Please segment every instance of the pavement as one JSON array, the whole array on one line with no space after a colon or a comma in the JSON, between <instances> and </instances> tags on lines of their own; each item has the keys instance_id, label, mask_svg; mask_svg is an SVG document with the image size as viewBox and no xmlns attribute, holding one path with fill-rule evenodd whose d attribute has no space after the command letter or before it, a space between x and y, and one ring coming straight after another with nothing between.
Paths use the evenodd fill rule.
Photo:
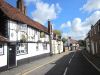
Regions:
<instances>
[{"instance_id":1,"label":"pavement","mask_svg":"<svg viewBox=\"0 0 100 75\"><path fill-rule=\"evenodd\" d=\"M82 49L82 53L84 57L88 60L89 63L90 61L90 65L91 63L93 67L95 67L100 73L100 57L93 55L89 53L87 52L89 51L83 50Z\"/></svg>"},{"instance_id":2,"label":"pavement","mask_svg":"<svg viewBox=\"0 0 100 75\"><path fill-rule=\"evenodd\" d=\"M32 69L32 71L44 66L54 61L56 61L63 57L65 55L69 54L69 52L63 52L65 53L58 54L51 56L46 57L35 61L31 62L30 63L19 66L12 69L10 69L6 71L0 73L0 75L27 75L27 73L31 71Z\"/></svg>"}]
</instances>

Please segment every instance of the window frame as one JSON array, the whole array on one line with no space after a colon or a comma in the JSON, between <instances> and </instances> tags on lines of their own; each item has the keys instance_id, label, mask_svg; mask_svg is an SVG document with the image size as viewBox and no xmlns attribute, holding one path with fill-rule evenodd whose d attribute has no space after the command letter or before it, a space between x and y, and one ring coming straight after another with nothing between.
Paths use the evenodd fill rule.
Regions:
<instances>
[{"instance_id":1,"label":"window frame","mask_svg":"<svg viewBox=\"0 0 100 75\"><path fill-rule=\"evenodd\" d=\"M42 46L43 44L43 50L47 50L47 43L43 43Z\"/></svg>"},{"instance_id":2,"label":"window frame","mask_svg":"<svg viewBox=\"0 0 100 75\"><path fill-rule=\"evenodd\" d=\"M0 43L0 46L2 44L2 49L3 47L2 52L3 50L2 55L0 52L0 56L4 55L4 45L5 44Z\"/></svg>"},{"instance_id":3,"label":"window frame","mask_svg":"<svg viewBox=\"0 0 100 75\"><path fill-rule=\"evenodd\" d=\"M17 44L16 53L17 56L24 55L28 54L28 43L19 43ZM23 49L21 45L23 44L23 47L25 45L25 49L24 50L22 50ZM19 49L20 47L21 46L21 49ZM26 44L26 45L25 44Z\"/></svg>"}]
</instances>

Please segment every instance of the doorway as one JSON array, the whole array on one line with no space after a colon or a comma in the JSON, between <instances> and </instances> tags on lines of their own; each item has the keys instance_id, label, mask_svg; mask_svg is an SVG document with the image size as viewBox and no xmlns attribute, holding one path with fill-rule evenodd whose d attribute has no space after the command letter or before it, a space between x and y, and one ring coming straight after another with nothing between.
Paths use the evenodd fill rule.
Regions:
<instances>
[{"instance_id":1,"label":"doorway","mask_svg":"<svg viewBox=\"0 0 100 75\"><path fill-rule=\"evenodd\" d=\"M9 43L8 46L8 68L12 68L16 66L16 44L14 43Z\"/></svg>"}]
</instances>

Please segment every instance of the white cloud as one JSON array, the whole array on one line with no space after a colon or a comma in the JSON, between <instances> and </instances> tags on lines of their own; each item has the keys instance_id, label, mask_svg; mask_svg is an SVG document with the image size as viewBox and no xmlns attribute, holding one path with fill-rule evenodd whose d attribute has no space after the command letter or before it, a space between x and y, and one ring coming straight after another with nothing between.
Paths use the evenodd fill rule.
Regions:
<instances>
[{"instance_id":1,"label":"white cloud","mask_svg":"<svg viewBox=\"0 0 100 75\"><path fill-rule=\"evenodd\" d=\"M90 14L92 15L88 17L83 21L82 22L80 18L76 18L71 21L67 21L71 23L70 31L67 32L67 35L71 36L76 39L81 39L79 38L84 39L85 38L88 31L90 30L92 24L93 26L100 18L100 11L96 11L92 14ZM61 27L62 29L62 26Z\"/></svg>"},{"instance_id":2,"label":"white cloud","mask_svg":"<svg viewBox=\"0 0 100 75\"><path fill-rule=\"evenodd\" d=\"M84 26L87 26L93 24L94 25L100 18L100 11L95 11L90 17L86 18L84 22L83 23Z\"/></svg>"},{"instance_id":3,"label":"white cloud","mask_svg":"<svg viewBox=\"0 0 100 75\"><path fill-rule=\"evenodd\" d=\"M62 33L62 36L67 39L68 38L68 34L66 33Z\"/></svg>"},{"instance_id":4,"label":"white cloud","mask_svg":"<svg viewBox=\"0 0 100 75\"><path fill-rule=\"evenodd\" d=\"M61 26L61 28L64 28L71 27L71 22L70 21L63 23Z\"/></svg>"},{"instance_id":5,"label":"white cloud","mask_svg":"<svg viewBox=\"0 0 100 75\"><path fill-rule=\"evenodd\" d=\"M86 4L85 3L81 9L82 10L90 12L97 10L99 10L100 8L100 0L88 0Z\"/></svg>"},{"instance_id":6,"label":"white cloud","mask_svg":"<svg viewBox=\"0 0 100 75\"><path fill-rule=\"evenodd\" d=\"M25 0L25 3L27 6L31 3L35 4L36 3L42 1L40 0Z\"/></svg>"},{"instance_id":7,"label":"white cloud","mask_svg":"<svg viewBox=\"0 0 100 75\"><path fill-rule=\"evenodd\" d=\"M60 13L61 9L60 5L58 4L60 3L53 4L49 5L51 4L45 3L41 0L29 0L31 1L26 1L26 3L32 3L32 1L35 5L36 9L35 10L31 12L33 19L43 24L47 22L48 19L53 20L57 18L59 13Z\"/></svg>"}]
</instances>

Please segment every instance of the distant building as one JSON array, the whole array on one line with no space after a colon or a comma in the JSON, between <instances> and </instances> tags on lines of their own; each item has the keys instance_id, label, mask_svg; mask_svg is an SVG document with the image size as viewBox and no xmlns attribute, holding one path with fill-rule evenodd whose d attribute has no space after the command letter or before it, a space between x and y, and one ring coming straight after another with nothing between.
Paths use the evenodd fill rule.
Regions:
<instances>
[{"instance_id":1,"label":"distant building","mask_svg":"<svg viewBox=\"0 0 100 75\"><path fill-rule=\"evenodd\" d=\"M62 53L63 51L63 43L61 37L62 36L59 36L55 33L53 32L52 45L52 53L55 54Z\"/></svg>"},{"instance_id":2,"label":"distant building","mask_svg":"<svg viewBox=\"0 0 100 75\"><path fill-rule=\"evenodd\" d=\"M78 42L70 37L69 36L67 43L69 51L70 50L77 50L78 46L79 46Z\"/></svg>"},{"instance_id":3,"label":"distant building","mask_svg":"<svg viewBox=\"0 0 100 75\"><path fill-rule=\"evenodd\" d=\"M55 33L53 32L51 23L50 22L49 20L48 23L48 28L50 35L51 39L50 37L51 43L51 54L56 54L64 52L63 51L63 43L61 37L62 36L59 36Z\"/></svg>"}]
</instances>

